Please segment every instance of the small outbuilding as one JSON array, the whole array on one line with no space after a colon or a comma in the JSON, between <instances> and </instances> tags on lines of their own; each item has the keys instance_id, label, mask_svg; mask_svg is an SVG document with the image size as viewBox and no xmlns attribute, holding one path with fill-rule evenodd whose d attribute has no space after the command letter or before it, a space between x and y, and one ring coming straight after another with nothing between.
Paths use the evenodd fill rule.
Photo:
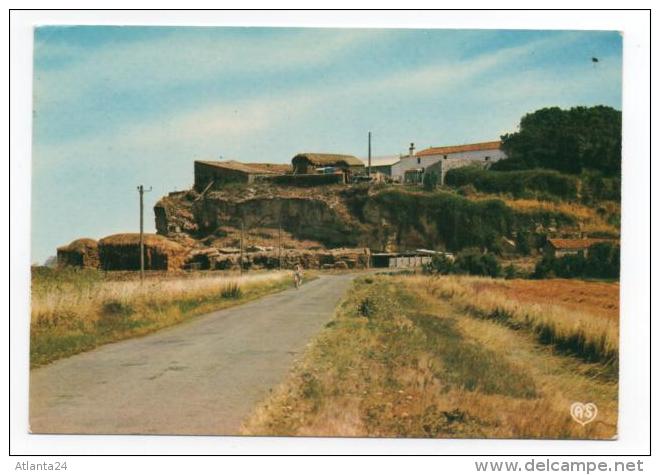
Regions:
<instances>
[{"instance_id":1,"label":"small outbuilding","mask_svg":"<svg viewBox=\"0 0 660 475\"><path fill-rule=\"evenodd\" d=\"M68 245L57 248L57 264L60 266L69 266L85 268L98 268L100 263L99 258L98 244L96 240L88 238L82 238L73 241Z\"/></svg>"},{"instance_id":2,"label":"small outbuilding","mask_svg":"<svg viewBox=\"0 0 660 475\"><path fill-rule=\"evenodd\" d=\"M108 271L123 270L140 270L140 233L128 233L126 234L117 234L109 236L100 240L98 245L101 268ZM144 265L146 270L157 270L168 271L181 269L187 260L188 250L179 244L162 236L154 234L144 234Z\"/></svg>"},{"instance_id":3,"label":"small outbuilding","mask_svg":"<svg viewBox=\"0 0 660 475\"><path fill-rule=\"evenodd\" d=\"M194 161L195 188L198 192L202 192L208 189L218 188L227 183L251 183L262 177L271 177L287 173L291 171L291 166L284 164L250 164L231 160L229 161Z\"/></svg>"},{"instance_id":4,"label":"small outbuilding","mask_svg":"<svg viewBox=\"0 0 660 475\"><path fill-rule=\"evenodd\" d=\"M567 255L576 255L581 254L586 257L587 256L589 247L595 244L605 242L614 242L609 239L584 238L582 239L565 239L551 238L547 240L545 248L545 253L555 257L561 257Z\"/></svg>"},{"instance_id":5,"label":"small outbuilding","mask_svg":"<svg viewBox=\"0 0 660 475\"><path fill-rule=\"evenodd\" d=\"M337 173L342 173L344 177L344 181L347 183L352 175L360 175L365 173L365 167L363 162L355 156L347 155L320 153L299 153L292 160L293 173L297 175L304 174L311 174L328 173L328 170L332 170Z\"/></svg>"}]
</instances>

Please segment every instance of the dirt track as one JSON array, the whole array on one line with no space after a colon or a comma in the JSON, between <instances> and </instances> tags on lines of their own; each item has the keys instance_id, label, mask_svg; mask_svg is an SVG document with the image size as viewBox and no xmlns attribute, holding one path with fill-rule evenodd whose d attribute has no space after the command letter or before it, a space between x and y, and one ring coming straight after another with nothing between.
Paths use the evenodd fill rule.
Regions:
<instances>
[{"instance_id":1,"label":"dirt track","mask_svg":"<svg viewBox=\"0 0 660 475\"><path fill-rule=\"evenodd\" d=\"M243 305L209 314L147 336L107 345L92 351L71 357L32 371L30 378L30 425L32 433L122 434L237 434L241 422L258 402L285 377L296 356L332 316L335 307L348 287L353 275L321 276L298 290L292 289Z\"/></svg>"}]
</instances>

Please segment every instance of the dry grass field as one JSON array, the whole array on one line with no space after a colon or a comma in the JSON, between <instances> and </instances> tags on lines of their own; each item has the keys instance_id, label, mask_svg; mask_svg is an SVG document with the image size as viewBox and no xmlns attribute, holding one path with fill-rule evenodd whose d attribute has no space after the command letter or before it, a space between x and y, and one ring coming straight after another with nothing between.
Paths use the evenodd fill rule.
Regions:
<instances>
[{"instance_id":1,"label":"dry grass field","mask_svg":"<svg viewBox=\"0 0 660 475\"><path fill-rule=\"evenodd\" d=\"M604 233L617 236L621 233L619 227L609 223L607 218L610 217L620 216L620 203L610 201L602 202L598 207L588 206L580 203L561 201L546 201L535 199L512 199L490 194L479 193L472 196L472 199L478 200L491 199L495 197L502 200L510 207L515 210L525 212L536 212L543 211L558 212L573 217L581 223L581 231L588 234L600 233Z\"/></svg>"},{"instance_id":2,"label":"dry grass field","mask_svg":"<svg viewBox=\"0 0 660 475\"><path fill-rule=\"evenodd\" d=\"M583 314L590 314L597 318L607 318L617 323L619 319L619 282L584 281L568 279L532 280L512 280L484 282L475 283L473 287L497 293L509 299L522 303L549 305L556 306Z\"/></svg>"},{"instance_id":3,"label":"dry grass field","mask_svg":"<svg viewBox=\"0 0 660 475\"><path fill-rule=\"evenodd\" d=\"M92 270L60 269L34 269L32 276L30 351L31 366L38 366L60 358L91 349L102 344L148 333L180 322L188 318L248 301L269 293L285 289L292 285L291 273L283 272L250 273L243 276L236 274L213 274L173 275L166 273L153 273L141 284L136 273L108 273Z\"/></svg>"},{"instance_id":4,"label":"dry grass field","mask_svg":"<svg viewBox=\"0 0 660 475\"><path fill-rule=\"evenodd\" d=\"M598 304L601 292L609 303L618 302L618 285L571 281L572 287L563 281L504 281L470 277L377 276L358 278L350 294L339 307L335 318L311 345L286 382L260 405L243 427L245 434L279 435L487 438L545 438L608 439L617 435L618 387L618 321L608 304ZM573 402L594 402L600 409L594 422L583 426L571 419L569 408Z\"/></svg>"}]
</instances>

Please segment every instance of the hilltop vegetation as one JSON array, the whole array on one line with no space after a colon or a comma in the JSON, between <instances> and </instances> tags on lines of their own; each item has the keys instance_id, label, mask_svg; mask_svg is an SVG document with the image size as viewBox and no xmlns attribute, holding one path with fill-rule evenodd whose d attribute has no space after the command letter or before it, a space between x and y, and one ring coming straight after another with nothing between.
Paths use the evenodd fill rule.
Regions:
<instances>
[{"instance_id":1,"label":"hilltop vegetation","mask_svg":"<svg viewBox=\"0 0 660 475\"><path fill-rule=\"evenodd\" d=\"M502 148L509 158L493 165L493 170L519 170L539 168L552 169L564 173L579 174L586 170L596 171L608 177L619 176L621 171L621 112L610 107L602 106L593 107L576 107L566 110L555 107L541 109L526 115L520 120L519 131L502 136Z\"/></svg>"},{"instance_id":2,"label":"hilltop vegetation","mask_svg":"<svg viewBox=\"0 0 660 475\"><path fill-rule=\"evenodd\" d=\"M478 191L496 194L505 193L517 198L547 197L565 200L576 200L578 195L579 181L576 177L559 173L553 170L492 171L483 169L479 167L466 167L451 170L447 173L445 183L451 187L472 186Z\"/></svg>"},{"instance_id":3,"label":"hilltop vegetation","mask_svg":"<svg viewBox=\"0 0 660 475\"><path fill-rule=\"evenodd\" d=\"M499 252L501 237L512 236L514 231L518 231L553 226L574 226L578 223L574 216L563 212L550 209L529 209L520 211L509 206L502 200L498 198L474 200L456 194L443 191L427 192L417 192L400 189L387 189L373 195L370 199L378 206L384 216L395 225L401 242L408 237L409 242L417 236L415 244L437 248L439 243L448 250L455 251L473 247Z\"/></svg>"}]
</instances>

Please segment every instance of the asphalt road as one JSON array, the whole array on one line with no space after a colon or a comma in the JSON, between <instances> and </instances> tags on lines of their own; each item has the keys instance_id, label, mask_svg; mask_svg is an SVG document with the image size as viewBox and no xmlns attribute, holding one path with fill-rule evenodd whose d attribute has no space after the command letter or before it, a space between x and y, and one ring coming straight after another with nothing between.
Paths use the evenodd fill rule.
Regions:
<instances>
[{"instance_id":1,"label":"asphalt road","mask_svg":"<svg viewBox=\"0 0 660 475\"><path fill-rule=\"evenodd\" d=\"M332 316L334 309L349 286L352 275L321 276L298 289L291 289L239 306L208 314L146 336L107 345L30 371L30 428L33 433L107 434L179 434L222 435L237 434L242 421L251 411L287 374L296 356Z\"/></svg>"}]
</instances>

